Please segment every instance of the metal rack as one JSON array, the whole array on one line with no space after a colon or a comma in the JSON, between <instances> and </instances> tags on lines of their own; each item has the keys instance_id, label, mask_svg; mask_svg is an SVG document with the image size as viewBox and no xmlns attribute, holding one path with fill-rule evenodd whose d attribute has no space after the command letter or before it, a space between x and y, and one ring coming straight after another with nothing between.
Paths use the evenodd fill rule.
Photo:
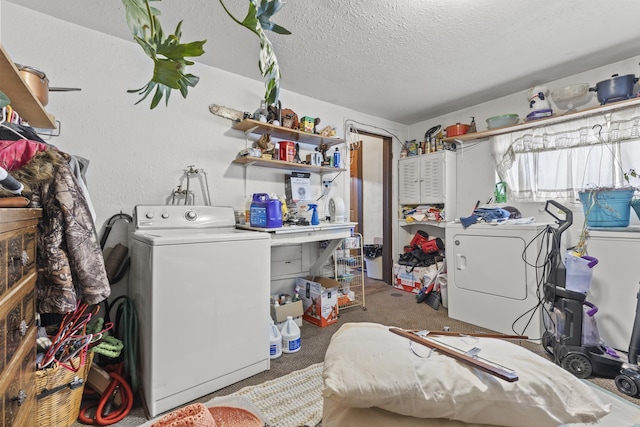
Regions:
<instances>
[{"instance_id":1,"label":"metal rack","mask_svg":"<svg viewBox=\"0 0 640 427\"><path fill-rule=\"evenodd\" d=\"M362 234L355 233L352 237L344 238L334 252L334 279L340 283L338 300L339 310L360 306L366 311L365 302L363 257Z\"/></svg>"}]
</instances>

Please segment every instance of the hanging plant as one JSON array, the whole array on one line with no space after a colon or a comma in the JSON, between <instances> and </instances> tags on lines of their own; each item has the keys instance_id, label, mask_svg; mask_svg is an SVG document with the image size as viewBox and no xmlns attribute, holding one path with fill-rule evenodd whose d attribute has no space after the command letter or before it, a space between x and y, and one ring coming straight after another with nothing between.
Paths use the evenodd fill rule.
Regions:
<instances>
[{"instance_id":1,"label":"hanging plant","mask_svg":"<svg viewBox=\"0 0 640 427\"><path fill-rule=\"evenodd\" d=\"M137 104L144 100L155 89L150 108L155 108L164 96L167 105L172 90L179 89L184 99L188 95L188 87L195 87L200 78L192 74L187 74L185 68L194 63L186 58L200 56L204 53L203 46L207 40L198 41L184 44L180 42L182 20L177 26L174 34L165 35L158 19L160 11L150 6L148 2L162 0L122 0L126 13L127 23L135 39L154 63L153 77L143 88L127 91L143 95ZM259 62L260 71L265 80L265 100L270 104L277 102L279 90L280 72L276 57L271 43L266 36L264 30L270 30L280 34L291 34L288 30L270 21L271 17L281 9L284 3L280 0L249 0L249 9L243 21L237 20L229 11L221 0L219 0L227 14L236 22L252 31L260 38L261 48Z\"/></svg>"},{"instance_id":2,"label":"hanging plant","mask_svg":"<svg viewBox=\"0 0 640 427\"><path fill-rule=\"evenodd\" d=\"M257 35L260 40L261 48L259 62L259 68L262 75L265 79L265 94L264 98L268 104L274 104L278 101L279 95L280 69L271 43L267 37L264 30L269 30L279 34L287 35L291 34L288 30L270 21L272 16L280 10L284 4L281 0L261 0L258 6L258 0L249 1L249 10L243 21L240 21L233 16L226 7L222 0L219 0L227 14L237 23L245 27Z\"/></svg>"}]
</instances>

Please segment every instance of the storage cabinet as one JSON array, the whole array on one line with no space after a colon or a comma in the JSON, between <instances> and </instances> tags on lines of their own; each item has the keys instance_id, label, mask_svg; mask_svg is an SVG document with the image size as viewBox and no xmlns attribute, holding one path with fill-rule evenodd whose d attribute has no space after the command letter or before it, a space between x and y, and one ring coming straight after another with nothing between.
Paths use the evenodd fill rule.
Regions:
<instances>
[{"instance_id":1,"label":"storage cabinet","mask_svg":"<svg viewBox=\"0 0 640 427\"><path fill-rule=\"evenodd\" d=\"M338 300L339 310L345 309L358 306L365 308L363 252L362 241L362 235L355 233L354 236L343 239L338 249L335 250L333 255L335 272L334 279L340 283Z\"/></svg>"},{"instance_id":2,"label":"storage cabinet","mask_svg":"<svg viewBox=\"0 0 640 427\"><path fill-rule=\"evenodd\" d=\"M399 205L424 204L445 204L445 208L451 217L455 216L455 185L456 163L455 152L448 150L405 158L398 161Z\"/></svg>"},{"instance_id":3,"label":"storage cabinet","mask_svg":"<svg viewBox=\"0 0 640 427\"><path fill-rule=\"evenodd\" d=\"M344 139L333 137L328 137L269 124L250 119L246 119L233 125L234 129L243 131L245 135L250 134L261 135L269 133L272 137L285 140L295 141L301 143L319 146L321 144L326 144L330 147L336 144L345 143ZM323 166L319 166L296 163L271 159L265 159L246 156L235 159L232 163L247 166L253 165L272 168L292 170L311 171L319 173L332 173L346 171L346 169Z\"/></svg>"},{"instance_id":4,"label":"storage cabinet","mask_svg":"<svg viewBox=\"0 0 640 427\"><path fill-rule=\"evenodd\" d=\"M0 330L1 334L0 347L0 417L3 426L10 427L32 426L35 420L36 398L35 370L36 340L35 315L36 247L37 220L41 215L41 209L16 209L6 208L0 210Z\"/></svg>"}]
</instances>

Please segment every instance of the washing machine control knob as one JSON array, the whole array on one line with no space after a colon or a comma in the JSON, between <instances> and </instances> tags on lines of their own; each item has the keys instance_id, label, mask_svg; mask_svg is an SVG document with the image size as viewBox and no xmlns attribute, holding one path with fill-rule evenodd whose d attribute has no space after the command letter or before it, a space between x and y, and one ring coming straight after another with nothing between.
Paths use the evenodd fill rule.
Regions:
<instances>
[{"instance_id":1,"label":"washing machine control knob","mask_svg":"<svg viewBox=\"0 0 640 427\"><path fill-rule=\"evenodd\" d=\"M155 216L153 212L147 212L145 215L147 219L151 219Z\"/></svg>"},{"instance_id":2,"label":"washing machine control knob","mask_svg":"<svg viewBox=\"0 0 640 427\"><path fill-rule=\"evenodd\" d=\"M190 221L194 221L197 217L196 211L190 210L185 213L185 215L186 219Z\"/></svg>"},{"instance_id":3,"label":"washing machine control knob","mask_svg":"<svg viewBox=\"0 0 640 427\"><path fill-rule=\"evenodd\" d=\"M169 217L169 213L167 212L163 212L161 215L162 218L164 219L168 219Z\"/></svg>"}]
</instances>

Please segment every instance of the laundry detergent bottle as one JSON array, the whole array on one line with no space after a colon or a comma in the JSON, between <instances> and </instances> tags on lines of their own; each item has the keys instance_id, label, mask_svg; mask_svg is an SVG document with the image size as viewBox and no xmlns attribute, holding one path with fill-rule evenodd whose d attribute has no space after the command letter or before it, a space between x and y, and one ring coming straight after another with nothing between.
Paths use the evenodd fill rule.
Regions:
<instances>
[{"instance_id":1,"label":"laundry detergent bottle","mask_svg":"<svg viewBox=\"0 0 640 427\"><path fill-rule=\"evenodd\" d=\"M300 350L301 346L301 340L300 329L291 316L287 316L287 320L282 327L281 331L282 339L282 351L285 353L294 353Z\"/></svg>"},{"instance_id":2,"label":"laundry detergent bottle","mask_svg":"<svg viewBox=\"0 0 640 427\"><path fill-rule=\"evenodd\" d=\"M282 355L282 336L279 329L275 324L273 320L270 320L270 346L269 350L270 354L270 359L276 359Z\"/></svg>"}]
</instances>

